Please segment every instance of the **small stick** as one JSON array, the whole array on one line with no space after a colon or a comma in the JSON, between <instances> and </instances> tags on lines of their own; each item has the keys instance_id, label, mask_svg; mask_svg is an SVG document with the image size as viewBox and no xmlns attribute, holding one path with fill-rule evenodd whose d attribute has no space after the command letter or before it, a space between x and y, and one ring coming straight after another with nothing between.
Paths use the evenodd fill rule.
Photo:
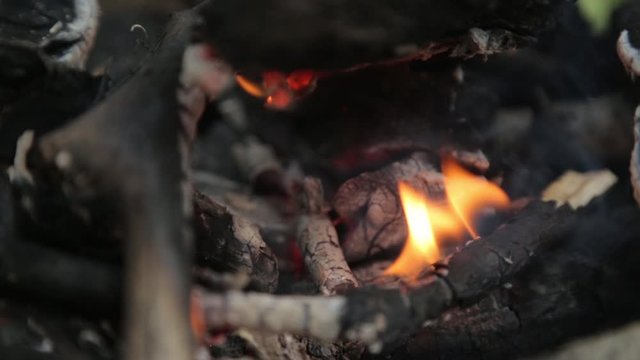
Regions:
<instances>
[{"instance_id":1,"label":"small stick","mask_svg":"<svg viewBox=\"0 0 640 360\"><path fill-rule=\"evenodd\" d=\"M303 190L301 196L302 207L307 212L300 216L298 224L298 243L304 256L305 263L321 292L326 295L333 295L358 286L358 282L348 266L338 240L336 229L324 211L324 195L322 183L318 178L306 177L303 183Z\"/></svg>"}]
</instances>

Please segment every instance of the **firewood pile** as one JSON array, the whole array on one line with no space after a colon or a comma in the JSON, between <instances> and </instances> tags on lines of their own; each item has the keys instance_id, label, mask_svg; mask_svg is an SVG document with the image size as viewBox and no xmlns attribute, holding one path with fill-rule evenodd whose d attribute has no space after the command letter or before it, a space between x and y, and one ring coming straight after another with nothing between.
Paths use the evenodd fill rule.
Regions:
<instances>
[{"instance_id":1,"label":"firewood pile","mask_svg":"<svg viewBox=\"0 0 640 360\"><path fill-rule=\"evenodd\" d=\"M604 30L592 30L585 11L570 0L285 1L216 0L192 1L0 0L0 339L0 359L522 359L632 359L636 357L640 239L640 138L637 90L628 75L640 75L639 5L631 0L619 6Z\"/></svg>"}]
</instances>

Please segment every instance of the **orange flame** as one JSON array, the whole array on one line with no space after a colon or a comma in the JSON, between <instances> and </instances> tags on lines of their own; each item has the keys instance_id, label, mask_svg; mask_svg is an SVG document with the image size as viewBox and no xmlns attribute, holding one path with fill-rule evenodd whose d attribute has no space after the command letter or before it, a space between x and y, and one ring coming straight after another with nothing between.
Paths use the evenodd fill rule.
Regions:
<instances>
[{"instance_id":1,"label":"orange flame","mask_svg":"<svg viewBox=\"0 0 640 360\"><path fill-rule=\"evenodd\" d=\"M408 229L408 238L400 255L392 265L385 270L385 275L393 275L411 278L417 277L425 268L441 259L441 251L436 240L442 237L452 237L463 240L465 231L475 239L479 237L473 225L473 221L479 210L489 207L502 208L509 206L509 198L503 190L483 177L471 173L451 159L444 159L442 166L445 189L448 201L448 206L437 206L424 195L404 182L399 182L399 193Z\"/></svg>"},{"instance_id":2,"label":"orange flame","mask_svg":"<svg viewBox=\"0 0 640 360\"><path fill-rule=\"evenodd\" d=\"M265 105L271 108L282 110L288 109L294 101L313 91L317 80L317 74L310 70L297 70L287 75L278 71L267 71L262 73L262 83L260 84L252 81L240 74L236 74L235 78L238 85L247 93L256 98L265 99Z\"/></svg>"},{"instance_id":3,"label":"orange flame","mask_svg":"<svg viewBox=\"0 0 640 360\"><path fill-rule=\"evenodd\" d=\"M496 185L488 181L483 177L475 175L466 170L461 166L451 159L444 159L442 165L442 171L444 175L445 190L450 204L452 208L470 235L475 239L479 237L472 225L473 216L476 215L477 210L488 207L500 208L504 208L508 207L510 200L504 191Z\"/></svg>"},{"instance_id":4,"label":"orange flame","mask_svg":"<svg viewBox=\"0 0 640 360\"><path fill-rule=\"evenodd\" d=\"M247 78L239 74L236 74L235 79L239 86L246 92L254 97L261 98L265 96L265 91L263 87L251 81Z\"/></svg>"},{"instance_id":5,"label":"orange flame","mask_svg":"<svg viewBox=\"0 0 640 360\"><path fill-rule=\"evenodd\" d=\"M409 237L400 256L384 273L409 277L416 277L422 269L440 258L440 253L431 224L427 204L427 199L418 191L406 183L400 182L398 186L404 212L406 219L409 232Z\"/></svg>"}]
</instances>

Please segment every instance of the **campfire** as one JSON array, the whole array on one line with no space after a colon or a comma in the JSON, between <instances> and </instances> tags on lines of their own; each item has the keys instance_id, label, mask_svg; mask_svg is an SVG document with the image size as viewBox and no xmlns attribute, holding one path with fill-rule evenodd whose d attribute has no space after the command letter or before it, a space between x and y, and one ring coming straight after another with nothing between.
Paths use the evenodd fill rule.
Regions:
<instances>
[{"instance_id":1,"label":"campfire","mask_svg":"<svg viewBox=\"0 0 640 360\"><path fill-rule=\"evenodd\" d=\"M9 359L499 359L633 359L638 327L637 255L640 250L640 152L636 88L627 75L639 75L636 3L551 0L312 1L308 0L122 1L0 1L0 210L0 359Z\"/></svg>"},{"instance_id":2,"label":"campfire","mask_svg":"<svg viewBox=\"0 0 640 360\"><path fill-rule=\"evenodd\" d=\"M508 196L497 186L481 178L469 173L451 159L443 163L444 186L448 202L447 206L439 206L431 201L424 195L412 188L410 184L403 182L399 182L399 195L408 228L408 236L399 258L387 269L384 274L411 277L419 275L425 268L441 260L442 254L437 238L444 236L453 236L461 240L465 239L460 234L466 234L474 240L480 238L473 224L474 216L480 210L492 206L504 208L509 205Z\"/></svg>"}]
</instances>

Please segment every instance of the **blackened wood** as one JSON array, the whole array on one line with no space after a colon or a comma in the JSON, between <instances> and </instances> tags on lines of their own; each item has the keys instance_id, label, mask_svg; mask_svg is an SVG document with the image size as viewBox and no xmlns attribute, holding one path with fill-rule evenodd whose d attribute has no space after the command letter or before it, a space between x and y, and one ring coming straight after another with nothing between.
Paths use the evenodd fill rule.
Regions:
<instances>
[{"instance_id":1,"label":"blackened wood","mask_svg":"<svg viewBox=\"0 0 640 360\"><path fill-rule=\"evenodd\" d=\"M553 24L553 10L566 0L521 0L513 1L473 0L377 1L299 1L273 0L256 3L250 0L230 0L217 2L203 12L205 20L204 34L216 47L222 56L239 68L253 67L280 70L343 68L362 63L381 61L403 54L403 49L414 49L458 35L464 35L470 28L505 29L524 36L535 34Z\"/></svg>"},{"instance_id":2,"label":"blackened wood","mask_svg":"<svg viewBox=\"0 0 640 360\"><path fill-rule=\"evenodd\" d=\"M276 256L263 241L258 227L237 214L233 214L224 206L215 202L207 196L195 191L194 198L195 240L196 261L218 271L239 272L250 276L252 288L260 291L271 292L275 290L278 282L278 265Z\"/></svg>"},{"instance_id":3,"label":"blackened wood","mask_svg":"<svg viewBox=\"0 0 640 360\"><path fill-rule=\"evenodd\" d=\"M533 202L511 221L487 236L471 243L450 257L447 274L437 277L433 282L409 291L405 294L392 290L371 290L378 295L360 293L353 297L347 296L348 302L345 314L343 329L349 329L353 324L362 323L364 319L372 323L382 314L386 324L378 329L378 340L384 343L397 339L418 328L424 321L438 317L442 311L451 306L462 303L470 303L486 295L488 291L509 281L524 268L541 248L560 241L575 228L575 214L567 208L556 209L552 203Z\"/></svg>"},{"instance_id":4,"label":"blackened wood","mask_svg":"<svg viewBox=\"0 0 640 360\"><path fill-rule=\"evenodd\" d=\"M505 282L512 276L528 264L529 260L543 245L559 241L570 232L575 224L572 220L573 214L566 206L555 211L553 203L533 202L519 214L508 223L498 228L490 235L479 241L472 242L461 251L454 254L449 261L449 271L447 279L459 301L471 301L488 290Z\"/></svg>"},{"instance_id":5,"label":"blackened wood","mask_svg":"<svg viewBox=\"0 0 640 360\"><path fill-rule=\"evenodd\" d=\"M416 331L425 321L439 317L444 311L456 305L478 299L496 287L507 283L517 274L541 248L558 242L577 225L573 220L576 214L566 208L556 209L552 203L534 203L522 211L520 215L492 235L480 239L453 255L449 267L449 277L446 273L430 274L413 287L400 289L384 289L371 287L355 289L340 296L325 298L310 296L278 296L232 292L224 294L202 294L203 316L210 327L217 328L228 326L244 327L274 332L288 332L330 340L338 338L363 341L373 353L379 351L385 343L391 343ZM290 310L291 316L285 317L273 316ZM479 278L477 285L471 281Z\"/></svg>"},{"instance_id":6,"label":"blackened wood","mask_svg":"<svg viewBox=\"0 0 640 360\"><path fill-rule=\"evenodd\" d=\"M351 223L347 235L343 241L342 245L347 261L358 261L370 256L376 255L383 251L400 247L404 243L407 234L406 227L398 195L397 187L398 181L407 181L425 193L436 198L442 198L444 192L443 177L436 167L437 159L425 153L416 153L404 160L396 162L380 170L361 174L345 182L338 190L333 200L333 205L338 214Z\"/></svg>"},{"instance_id":7,"label":"blackened wood","mask_svg":"<svg viewBox=\"0 0 640 360\"><path fill-rule=\"evenodd\" d=\"M640 212L627 197L624 204L605 205L599 200L586 208L579 210L576 217L570 220L570 231L556 241L538 249L527 266L509 281L471 305L452 309L434 321L429 322L413 336L401 340L393 350L385 355L400 359L421 359L426 357L436 359L476 359L480 353L483 359L520 359L546 350L573 339L638 319L640 312L637 306L640 296L635 285L640 270L634 257L628 255L638 253L640 225L637 221Z\"/></svg>"},{"instance_id":8,"label":"blackened wood","mask_svg":"<svg viewBox=\"0 0 640 360\"><path fill-rule=\"evenodd\" d=\"M397 189L399 181L409 182L413 187L420 190L436 203L444 200L444 188L443 177L438 168L439 156L431 152L416 152L379 170L363 173L344 182L338 189L333 199L334 208L348 226L348 231L341 242L347 261L358 261L390 251L397 251L404 243L407 237L406 223L402 211ZM477 170L484 171L489 167L489 162L481 151L472 152L453 150L446 151L459 162Z\"/></svg>"}]
</instances>

